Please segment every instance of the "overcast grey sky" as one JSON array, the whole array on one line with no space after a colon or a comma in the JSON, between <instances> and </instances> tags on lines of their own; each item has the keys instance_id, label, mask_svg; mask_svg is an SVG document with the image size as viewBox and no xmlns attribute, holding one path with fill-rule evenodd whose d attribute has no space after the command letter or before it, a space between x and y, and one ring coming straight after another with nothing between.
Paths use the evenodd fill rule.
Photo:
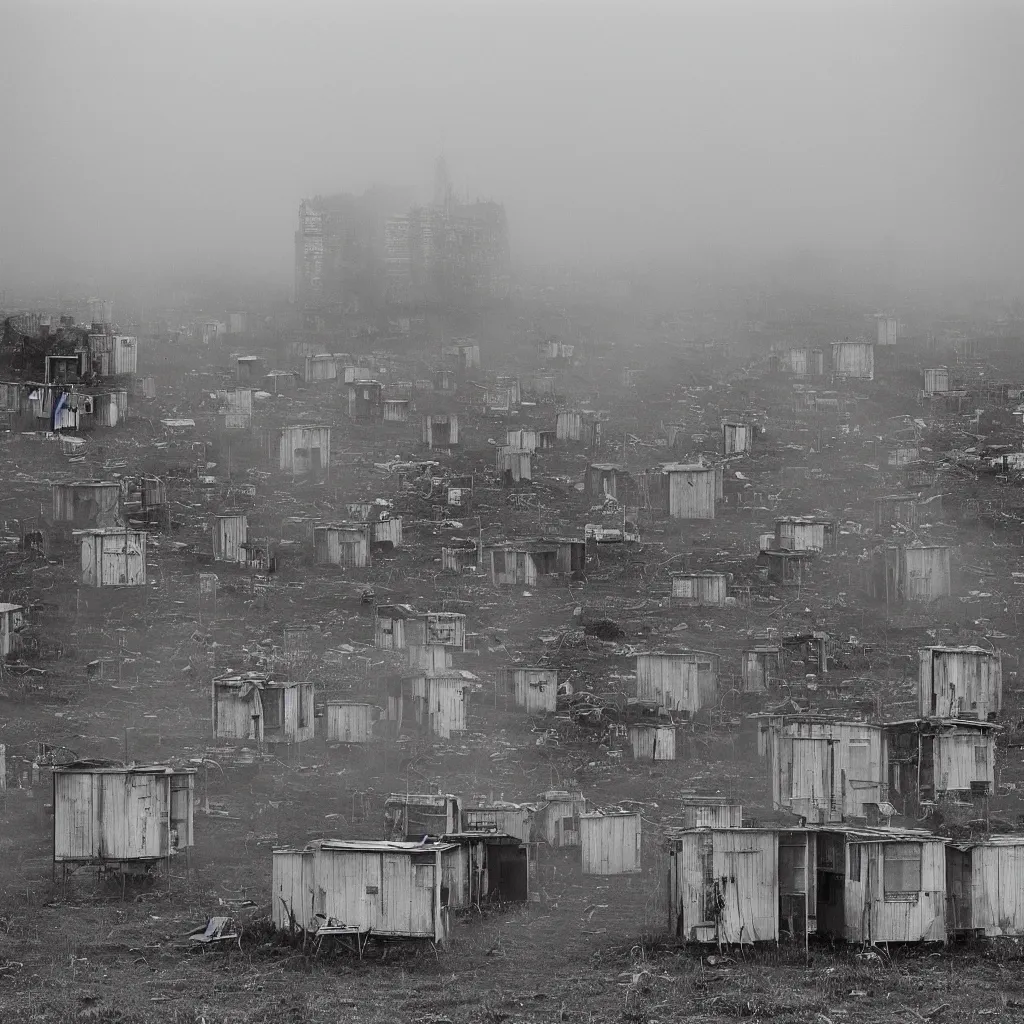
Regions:
<instances>
[{"instance_id":1,"label":"overcast grey sky","mask_svg":"<svg viewBox=\"0 0 1024 1024\"><path fill-rule=\"evenodd\" d=\"M506 202L515 258L633 260L710 242L758 253L799 245L872 246L888 236L942 264L1021 270L1024 229L1021 200L1024 3L1007 0L836 2L681 0L667 4L501 0L348 3L293 0L129 0L0 0L0 276L16 280L62 268L103 278L127 268L181 271L212 263L289 277L296 206L304 194L361 189L377 180L429 192L434 160L442 143L459 190Z\"/></svg>"}]
</instances>

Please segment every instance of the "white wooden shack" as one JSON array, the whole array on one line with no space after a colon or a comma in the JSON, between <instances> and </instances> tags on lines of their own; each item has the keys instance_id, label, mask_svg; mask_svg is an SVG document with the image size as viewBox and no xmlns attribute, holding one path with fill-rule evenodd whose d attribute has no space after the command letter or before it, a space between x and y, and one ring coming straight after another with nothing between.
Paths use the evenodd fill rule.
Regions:
<instances>
[{"instance_id":1,"label":"white wooden shack","mask_svg":"<svg viewBox=\"0 0 1024 1024\"><path fill-rule=\"evenodd\" d=\"M442 947L448 939L451 923L447 888L442 883L446 867L461 856L457 844L383 841L348 841L323 839L301 849L287 848L273 850L272 891L272 920L279 930L297 929L309 933L345 935L363 940L370 935L382 938L427 940Z\"/></svg>"},{"instance_id":2,"label":"white wooden shack","mask_svg":"<svg viewBox=\"0 0 1024 1024\"><path fill-rule=\"evenodd\" d=\"M194 844L194 769L176 769L163 765L126 765L102 761L80 761L53 769L53 859L64 871L73 866L93 865L126 872L145 870L189 850Z\"/></svg>"},{"instance_id":3,"label":"white wooden shack","mask_svg":"<svg viewBox=\"0 0 1024 1024\"><path fill-rule=\"evenodd\" d=\"M459 443L459 422L457 414L435 414L423 416L422 441L429 449L446 449Z\"/></svg>"},{"instance_id":4,"label":"white wooden shack","mask_svg":"<svg viewBox=\"0 0 1024 1024\"><path fill-rule=\"evenodd\" d=\"M587 811L586 801L581 792L573 792L562 790L552 790L542 793L535 817L535 826L539 837L553 848L578 846L580 842L580 816Z\"/></svg>"},{"instance_id":5,"label":"white wooden shack","mask_svg":"<svg viewBox=\"0 0 1024 1024\"><path fill-rule=\"evenodd\" d=\"M121 489L117 481L80 480L52 485L52 517L55 523L69 524L82 528L96 528L117 526Z\"/></svg>"},{"instance_id":6,"label":"white wooden shack","mask_svg":"<svg viewBox=\"0 0 1024 1024\"><path fill-rule=\"evenodd\" d=\"M556 413L556 438L560 441L574 441L578 442L581 438L583 414L577 410L564 410Z\"/></svg>"},{"instance_id":7,"label":"white wooden shack","mask_svg":"<svg viewBox=\"0 0 1024 1024\"><path fill-rule=\"evenodd\" d=\"M546 714L555 712L557 705L558 674L556 668L517 666L498 668L496 684L500 691L511 695L516 706L523 708L530 714Z\"/></svg>"},{"instance_id":8,"label":"white wooden shack","mask_svg":"<svg viewBox=\"0 0 1024 1024\"><path fill-rule=\"evenodd\" d=\"M410 642L415 642L420 638L415 635L415 623L420 615L413 606L406 604L395 604L391 605L380 605L375 608L374 637L375 648L386 650L405 650ZM409 628L412 623L414 628Z\"/></svg>"},{"instance_id":9,"label":"white wooden shack","mask_svg":"<svg viewBox=\"0 0 1024 1024\"><path fill-rule=\"evenodd\" d=\"M364 568L371 564L371 539L373 531L373 524L365 523L334 523L315 526L313 530L313 545L316 564L323 565L334 565Z\"/></svg>"},{"instance_id":10,"label":"white wooden shack","mask_svg":"<svg viewBox=\"0 0 1024 1024\"><path fill-rule=\"evenodd\" d=\"M525 843L531 841L534 817L534 809L532 805L502 801L486 800L468 801L462 812L462 826L467 831L492 831L513 836Z\"/></svg>"},{"instance_id":11,"label":"white wooden shack","mask_svg":"<svg viewBox=\"0 0 1024 1024\"><path fill-rule=\"evenodd\" d=\"M1002 665L999 653L975 646L957 647L931 646L919 650L918 708L920 716L928 718L975 718L981 721L991 720L999 714L1002 704Z\"/></svg>"},{"instance_id":12,"label":"white wooden shack","mask_svg":"<svg viewBox=\"0 0 1024 1024\"><path fill-rule=\"evenodd\" d=\"M899 526L911 528L917 526L919 507L917 493L887 495L879 497L874 500L874 527L876 531L888 529L893 526Z\"/></svg>"},{"instance_id":13,"label":"white wooden shack","mask_svg":"<svg viewBox=\"0 0 1024 1024\"><path fill-rule=\"evenodd\" d=\"M865 805L883 802L888 789L887 749L883 727L865 722L835 721L812 715L766 716L762 721L767 732L765 745L773 808L788 811L803 818L809 823L826 823L846 820L852 816L866 816Z\"/></svg>"},{"instance_id":14,"label":"white wooden shack","mask_svg":"<svg viewBox=\"0 0 1024 1024\"><path fill-rule=\"evenodd\" d=\"M723 454L728 455L744 453L748 453L752 450L754 437L754 428L750 424L738 422L727 422L722 425L723 441Z\"/></svg>"},{"instance_id":15,"label":"white wooden shack","mask_svg":"<svg viewBox=\"0 0 1024 1024\"><path fill-rule=\"evenodd\" d=\"M777 942L783 938L804 942L816 929L816 865L814 832L801 828L700 827L670 830L668 837L669 932L678 940L689 943L732 945Z\"/></svg>"},{"instance_id":16,"label":"white wooden shack","mask_svg":"<svg viewBox=\"0 0 1024 1024\"><path fill-rule=\"evenodd\" d=\"M371 521L371 543L383 550L392 550L403 546L403 517L386 514L380 518Z\"/></svg>"},{"instance_id":17,"label":"white wooden shack","mask_svg":"<svg viewBox=\"0 0 1024 1024\"><path fill-rule=\"evenodd\" d=\"M821 376L824 372L824 354L822 350L801 347L790 349L783 354L780 361L780 368L785 372L789 372L798 376Z\"/></svg>"},{"instance_id":18,"label":"white wooden shack","mask_svg":"<svg viewBox=\"0 0 1024 1024\"><path fill-rule=\"evenodd\" d=\"M832 342L832 364L834 373L851 378L874 380L874 344L869 342L852 341Z\"/></svg>"},{"instance_id":19,"label":"white wooden shack","mask_svg":"<svg viewBox=\"0 0 1024 1024\"><path fill-rule=\"evenodd\" d=\"M928 395L947 393L950 389L950 378L948 368L943 367L925 368L923 372L923 392Z\"/></svg>"},{"instance_id":20,"label":"white wooden shack","mask_svg":"<svg viewBox=\"0 0 1024 1024\"><path fill-rule=\"evenodd\" d=\"M899 601L928 602L950 596L952 592L951 571L951 547L944 545L898 546L887 546L884 551L885 593L888 600Z\"/></svg>"},{"instance_id":21,"label":"white wooden shack","mask_svg":"<svg viewBox=\"0 0 1024 1024\"><path fill-rule=\"evenodd\" d=\"M687 651L683 652L654 652L637 655L636 667L637 679L637 697L658 703L670 712L684 712L691 716L703 708L717 704L719 657L711 653Z\"/></svg>"},{"instance_id":22,"label":"white wooden shack","mask_svg":"<svg viewBox=\"0 0 1024 1024\"><path fill-rule=\"evenodd\" d=\"M880 315L877 318L877 344L882 347L890 347L896 345L899 338L903 337L903 324L896 316Z\"/></svg>"},{"instance_id":23,"label":"white wooden shack","mask_svg":"<svg viewBox=\"0 0 1024 1024\"><path fill-rule=\"evenodd\" d=\"M964 800L994 794L996 741L1000 727L992 723L973 720L938 719L914 719L885 724L890 802L901 797L912 797L917 802L938 800L948 797Z\"/></svg>"},{"instance_id":24,"label":"white wooden shack","mask_svg":"<svg viewBox=\"0 0 1024 1024\"><path fill-rule=\"evenodd\" d=\"M74 536L81 543L81 582L83 586L96 587L125 586L145 586L147 581L146 562L147 532L127 529L107 528L75 531Z\"/></svg>"},{"instance_id":25,"label":"white wooden shack","mask_svg":"<svg viewBox=\"0 0 1024 1024\"><path fill-rule=\"evenodd\" d=\"M777 645L760 645L755 647L746 649L741 653L741 692L748 693L764 692L774 689L784 678L782 666L782 648Z\"/></svg>"},{"instance_id":26,"label":"white wooden shack","mask_svg":"<svg viewBox=\"0 0 1024 1024\"><path fill-rule=\"evenodd\" d=\"M412 698L415 722L424 731L443 739L466 730L466 712L468 684L466 676L450 670L443 673L422 673L414 675L410 681L410 692Z\"/></svg>"},{"instance_id":27,"label":"white wooden shack","mask_svg":"<svg viewBox=\"0 0 1024 1024\"><path fill-rule=\"evenodd\" d=\"M584 487L585 493L594 498L603 499L607 496L625 504L630 479L628 471L622 465L611 463L592 463L587 466L584 476Z\"/></svg>"},{"instance_id":28,"label":"white wooden shack","mask_svg":"<svg viewBox=\"0 0 1024 1024\"><path fill-rule=\"evenodd\" d=\"M945 838L919 830L835 826L817 830L817 931L823 938L875 946L889 942L945 942L947 888Z\"/></svg>"},{"instance_id":29,"label":"white wooden shack","mask_svg":"<svg viewBox=\"0 0 1024 1024\"><path fill-rule=\"evenodd\" d=\"M668 463L660 468L667 479L667 512L672 519L714 519L717 488L716 467L699 464Z\"/></svg>"},{"instance_id":30,"label":"white wooden shack","mask_svg":"<svg viewBox=\"0 0 1024 1024\"><path fill-rule=\"evenodd\" d=\"M474 571L478 568L479 556L479 549L478 542L473 540L464 540L441 546L441 564L442 572L450 572L458 574L468 571Z\"/></svg>"},{"instance_id":31,"label":"white wooden shack","mask_svg":"<svg viewBox=\"0 0 1024 1024\"><path fill-rule=\"evenodd\" d=\"M394 840L420 840L426 836L436 837L449 833L460 832L463 826L461 800L453 794L396 794L386 797L384 813L384 832L386 838Z\"/></svg>"},{"instance_id":32,"label":"white wooden shack","mask_svg":"<svg viewBox=\"0 0 1024 1024\"><path fill-rule=\"evenodd\" d=\"M217 403L217 412L222 427L227 430L242 429L248 429L252 422L253 400L253 393L251 389L236 388L231 390L218 390L215 395Z\"/></svg>"},{"instance_id":33,"label":"white wooden shack","mask_svg":"<svg viewBox=\"0 0 1024 1024\"><path fill-rule=\"evenodd\" d=\"M331 431L330 426L310 424L297 424L281 428L278 437L278 464L280 471L296 477L329 478Z\"/></svg>"},{"instance_id":34,"label":"white wooden shack","mask_svg":"<svg viewBox=\"0 0 1024 1024\"><path fill-rule=\"evenodd\" d=\"M255 382L265 375L264 361L259 357L250 355L236 357L236 377L239 382Z\"/></svg>"},{"instance_id":35,"label":"white wooden shack","mask_svg":"<svg viewBox=\"0 0 1024 1024\"><path fill-rule=\"evenodd\" d=\"M836 549L838 531L835 521L827 518L787 516L775 519L775 550L798 552L822 552Z\"/></svg>"},{"instance_id":36,"label":"white wooden shack","mask_svg":"<svg viewBox=\"0 0 1024 1024\"><path fill-rule=\"evenodd\" d=\"M0 659L3 659L21 647L20 632L24 625L24 606L6 602L0 602Z\"/></svg>"},{"instance_id":37,"label":"white wooden shack","mask_svg":"<svg viewBox=\"0 0 1024 1024\"><path fill-rule=\"evenodd\" d=\"M241 743L254 743L261 748L265 744L287 744L307 742L313 739L315 731L314 702L315 687L312 681L274 681L262 673L249 672L245 673L227 673L212 680L212 724L214 737Z\"/></svg>"},{"instance_id":38,"label":"white wooden shack","mask_svg":"<svg viewBox=\"0 0 1024 1024\"><path fill-rule=\"evenodd\" d=\"M371 704L336 700L326 702L325 714L328 742L351 744L364 744L372 742L375 737L374 726L381 716L381 708Z\"/></svg>"},{"instance_id":39,"label":"white wooden shack","mask_svg":"<svg viewBox=\"0 0 1024 1024\"><path fill-rule=\"evenodd\" d=\"M710 571L701 572L679 572L671 574L671 601L674 606L724 607L727 603L729 586L732 581L732 574Z\"/></svg>"},{"instance_id":40,"label":"white wooden shack","mask_svg":"<svg viewBox=\"0 0 1024 1024\"><path fill-rule=\"evenodd\" d=\"M945 848L947 885L947 931L949 935L986 936L1024 936L1024 834L991 835L966 842L948 843Z\"/></svg>"},{"instance_id":41,"label":"white wooden shack","mask_svg":"<svg viewBox=\"0 0 1024 1024\"><path fill-rule=\"evenodd\" d=\"M608 812L580 813L579 819L582 874L611 875L638 873L641 869L641 816L639 812Z\"/></svg>"},{"instance_id":42,"label":"white wooden shack","mask_svg":"<svg viewBox=\"0 0 1024 1024\"><path fill-rule=\"evenodd\" d=\"M634 759L638 761L671 761L676 759L676 727L670 724L639 723L627 726L627 737L633 752Z\"/></svg>"},{"instance_id":43,"label":"white wooden shack","mask_svg":"<svg viewBox=\"0 0 1024 1024\"><path fill-rule=\"evenodd\" d=\"M239 513L212 515L210 523L214 560L240 563L249 562L247 515Z\"/></svg>"},{"instance_id":44,"label":"white wooden shack","mask_svg":"<svg viewBox=\"0 0 1024 1024\"><path fill-rule=\"evenodd\" d=\"M532 452L500 446L496 450L496 472L501 482L506 485L532 480Z\"/></svg>"},{"instance_id":45,"label":"white wooden shack","mask_svg":"<svg viewBox=\"0 0 1024 1024\"><path fill-rule=\"evenodd\" d=\"M679 815L680 827L687 828L709 827L714 828L740 828L743 823L743 806L734 802L728 797L709 795L696 795L681 797Z\"/></svg>"},{"instance_id":46,"label":"white wooden shack","mask_svg":"<svg viewBox=\"0 0 1024 1024\"><path fill-rule=\"evenodd\" d=\"M345 361L344 357L340 357L330 353L317 353L304 356L304 382L309 383L316 383L334 381L339 380L339 372Z\"/></svg>"}]
</instances>

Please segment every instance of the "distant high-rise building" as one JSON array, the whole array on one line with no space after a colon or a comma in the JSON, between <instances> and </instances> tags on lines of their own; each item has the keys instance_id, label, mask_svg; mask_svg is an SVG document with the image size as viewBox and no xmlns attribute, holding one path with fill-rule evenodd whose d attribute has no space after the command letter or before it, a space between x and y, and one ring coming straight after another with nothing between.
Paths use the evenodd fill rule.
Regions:
<instances>
[{"instance_id":1,"label":"distant high-rise building","mask_svg":"<svg viewBox=\"0 0 1024 1024\"><path fill-rule=\"evenodd\" d=\"M362 308L432 302L477 303L507 293L510 255L504 206L495 202L457 203L443 157L436 166L434 203L418 208L396 193L377 189L360 196L342 195L304 200L300 205L298 229L295 238L295 300L302 307L334 306Z\"/></svg>"}]
</instances>

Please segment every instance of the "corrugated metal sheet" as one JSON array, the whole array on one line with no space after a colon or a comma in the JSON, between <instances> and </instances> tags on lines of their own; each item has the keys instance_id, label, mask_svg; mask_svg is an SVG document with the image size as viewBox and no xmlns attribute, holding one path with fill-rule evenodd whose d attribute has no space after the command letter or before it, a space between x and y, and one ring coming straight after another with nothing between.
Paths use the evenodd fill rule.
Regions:
<instances>
[{"instance_id":1,"label":"corrugated metal sheet","mask_svg":"<svg viewBox=\"0 0 1024 1024\"><path fill-rule=\"evenodd\" d=\"M146 584L146 548L147 534L143 531L109 529L102 531L86 531L78 534L81 545L81 585L94 587L113 586L141 586Z\"/></svg>"},{"instance_id":2,"label":"corrugated metal sheet","mask_svg":"<svg viewBox=\"0 0 1024 1024\"><path fill-rule=\"evenodd\" d=\"M630 813L580 814L581 865L583 874L608 875L636 873L641 870L641 817L638 811Z\"/></svg>"},{"instance_id":3,"label":"corrugated metal sheet","mask_svg":"<svg viewBox=\"0 0 1024 1024\"><path fill-rule=\"evenodd\" d=\"M644 700L656 701L671 711L685 711L692 715L701 709L716 704L718 697L718 660L716 656L700 652L681 653L653 653L637 655L637 696Z\"/></svg>"},{"instance_id":4,"label":"corrugated metal sheet","mask_svg":"<svg viewBox=\"0 0 1024 1024\"><path fill-rule=\"evenodd\" d=\"M211 518L211 530L214 559L219 560L240 563L248 561L246 549L242 546L248 542L248 524L246 515L216 515Z\"/></svg>"},{"instance_id":5,"label":"corrugated metal sheet","mask_svg":"<svg viewBox=\"0 0 1024 1024\"><path fill-rule=\"evenodd\" d=\"M366 703L354 703L338 701L329 701L326 705L327 741L358 744L369 743L374 739L374 724L380 716L380 708Z\"/></svg>"},{"instance_id":6,"label":"corrugated metal sheet","mask_svg":"<svg viewBox=\"0 0 1024 1024\"><path fill-rule=\"evenodd\" d=\"M313 531L315 560L317 564L341 565L362 568L371 564L370 550L371 534L373 528L371 524L316 526Z\"/></svg>"},{"instance_id":7,"label":"corrugated metal sheet","mask_svg":"<svg viewBox=\"0 0 1024 1024\"><path fill-rule=\"evenodd\" d=\"M102 377L135 374L137 370L138 345L136 337L123 335L113 335L91 334L88 338L89 359L93 372Z\"/></svg>"},{"instance_id":8,"label":"corrugated metal sheet","mask_svg":"<svg viewBox=\"0 0 1024 1024\"><path fill-rule=\"evenodd\" d=\"M985 721L995 717L1001 709L1002 697L1002 680L1001 659L998 654L976 647L955 648L930 647L919 650L919 711L922 716L948 718L975 718Z\"/></svg>"},{"instance_id":9,"label":"corrugated metal sheet","mask_svg":"<svg viewBox=\"0 0 1024 1024\"><path fill-rule=\"evenodd\" d=\"M874 348L873 344L865 342L833 342L832 347L833 372L854 378L867 379L874 379Z\"/></svg>"},{"instance_id":10,"label":"corrugated metal sheet","mask_svg":"<svg viewBox=\"0 0 1024 1024\"><path fill-rule=\"evenodd\" d=\"M670 517L680 519L714 519L715 513L716 474L714 467L694 467L685 469L671 470L667 471L669 479L669 498L668 509Z\"/></svg>"},{"instance_id":11,"label":"corrugated metal sheet","mask_svg":"<svg viewBox=\"0 0 1024 1024\"><path fill-rule=\"evenodd\" d=\"M627 734L636 760L651 761L671 761L676 759L676 731L674 726L666 725L635 725L628 727Z\"/></svg>"}]
</instances>

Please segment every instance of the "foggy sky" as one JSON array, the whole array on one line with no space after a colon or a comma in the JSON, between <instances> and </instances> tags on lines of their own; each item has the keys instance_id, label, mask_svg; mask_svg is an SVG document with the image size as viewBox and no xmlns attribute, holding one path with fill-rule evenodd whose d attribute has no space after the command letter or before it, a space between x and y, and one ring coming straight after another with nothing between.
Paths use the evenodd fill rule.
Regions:
<instances>
[{"instance_id":1,"label":"foggy sky","mask_svg":"<svg viewBox=\"0 0 1024 1024\"><path fill-rule=\"evenodd\" d=\"M442 146L459 193L505 201L516 261L628 261L684 254L703 244L773 255L794 246L854 249L892 243L939 267L1021 273L1024 229L1018 186L1024 152L1020 108L1024 67L1015 57L1024 27L1024 3L893 0L668 3L472 2L309 2L0 0L0 37L6 41L0 79L0 285L67 273L108 281L129 270L171 275L216 265L289 279L297 205L304 195L362 189L378 181L413 188L429 199L435 158Z\"/></svg>"}]
</instances>

